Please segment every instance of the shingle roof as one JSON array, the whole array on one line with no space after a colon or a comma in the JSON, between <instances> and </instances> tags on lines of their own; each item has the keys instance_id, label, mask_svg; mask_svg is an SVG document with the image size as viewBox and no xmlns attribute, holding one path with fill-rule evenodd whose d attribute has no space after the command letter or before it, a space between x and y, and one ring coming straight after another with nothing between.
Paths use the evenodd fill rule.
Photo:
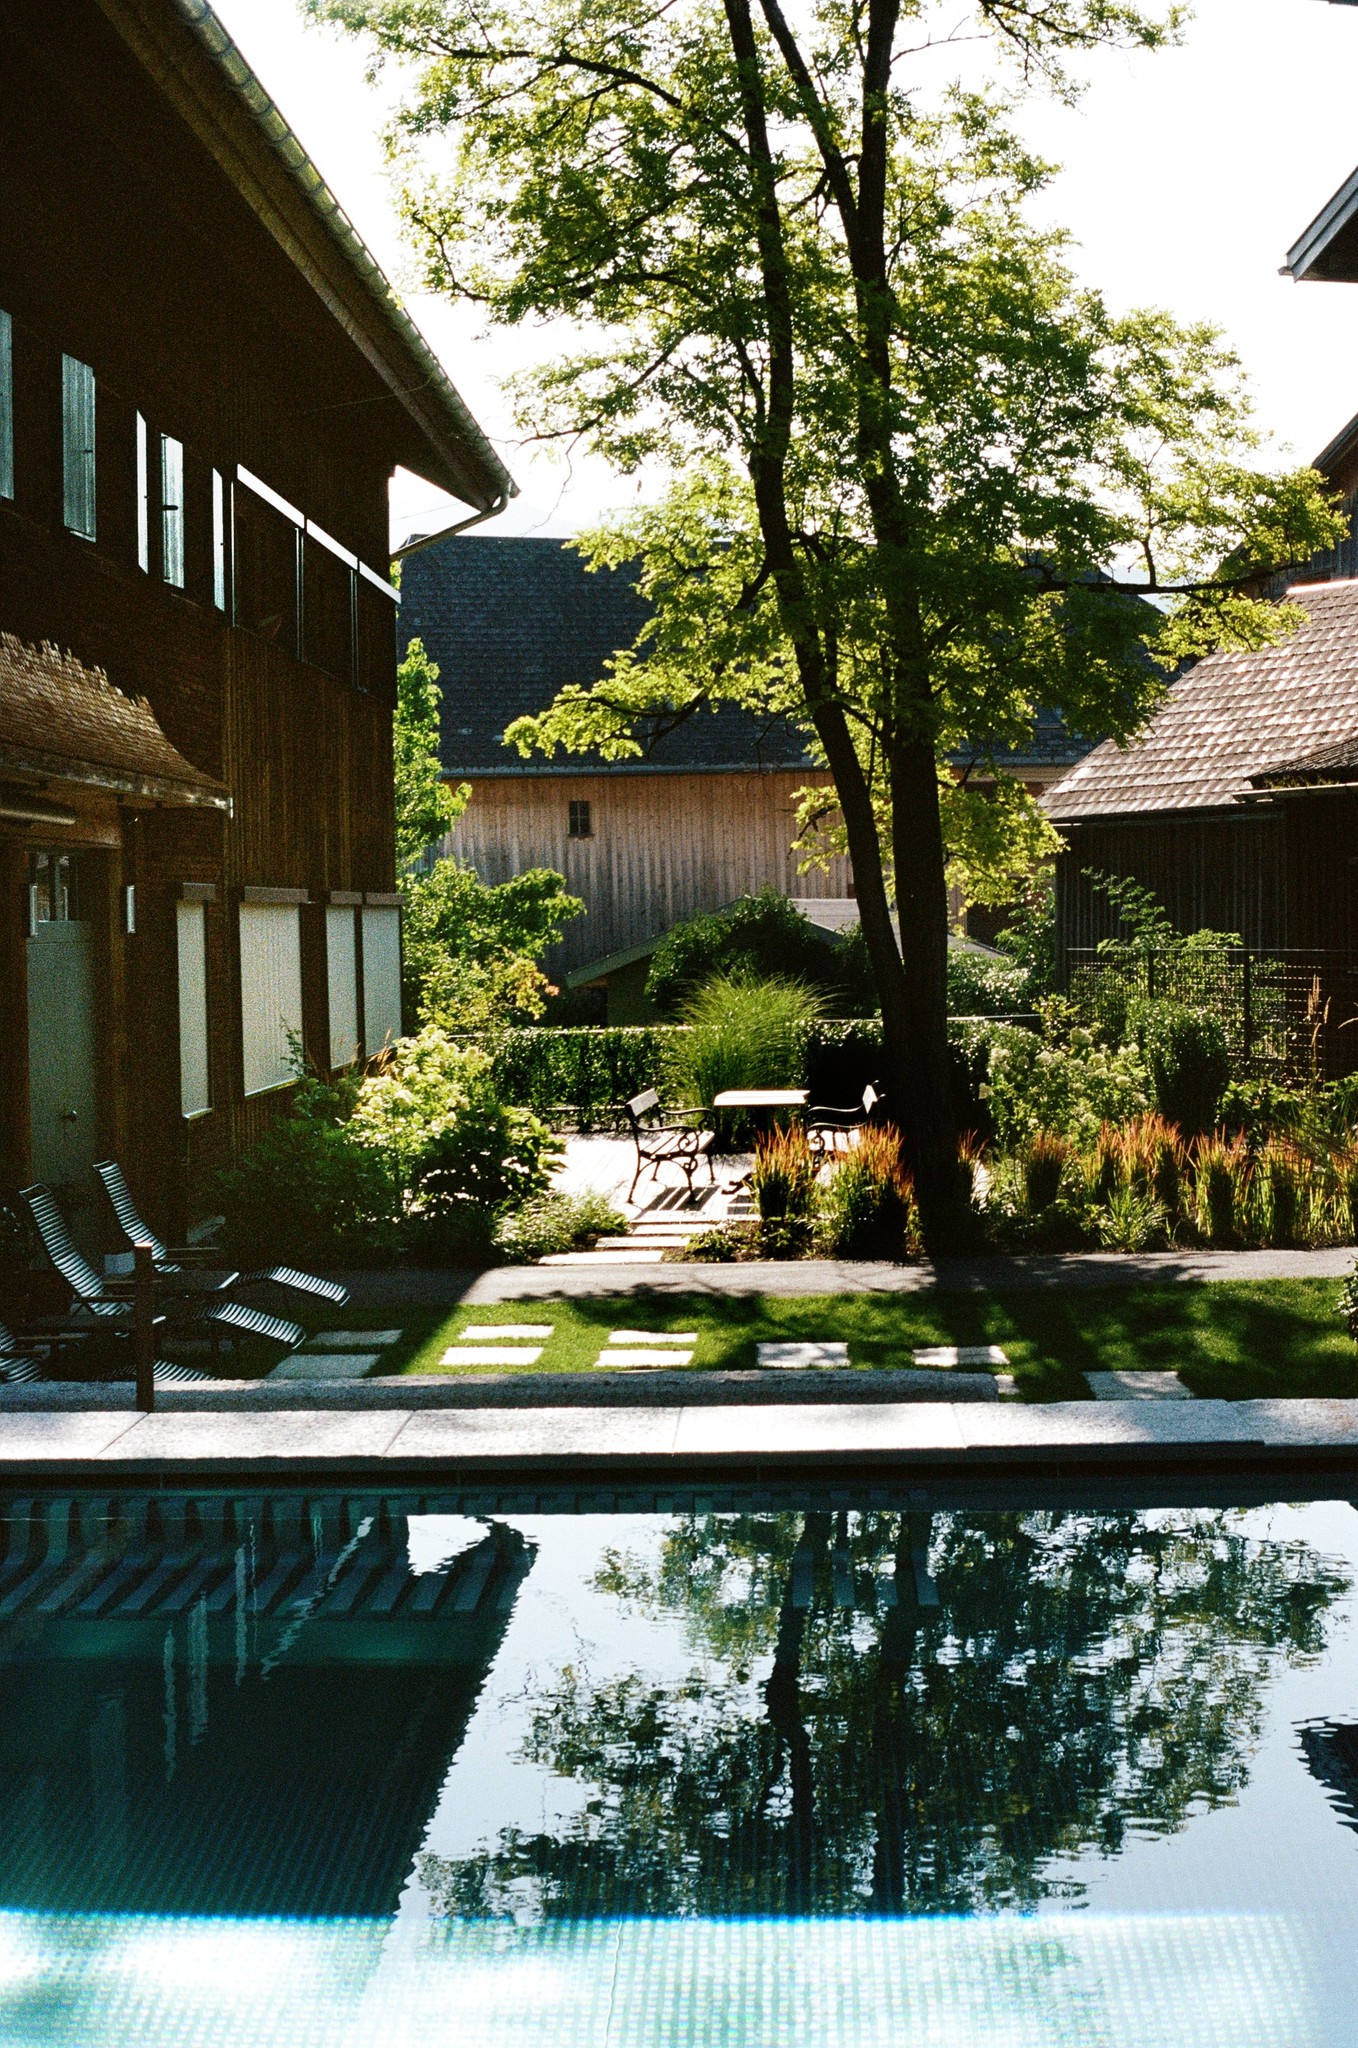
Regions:
<instances>
[{"instance_id":1,"label":"shingle roof","mask_svg":"<svg viewBox=\"0 0 1358 2048\"><path fill-rule=\"evenodd\" d=\"M1164 705L1140 739L1125 747L1106 741L1048 791L1044 802L1055 821L1227 807L1249 794L1255 780L1358 736L1358 581L1294 587L1289 594L1308 617L1281 645L1254 653L1220 653L1201 660L1174 684Z\"/></svg>"},{"instance_id":2,"label":"shingle roof","mask_svg":"<svg viewBox=\"0 0 1358 2048\"><path fill-rule=\"evenodd\" d=\"M0 633L0 773L68 781L167 804L230 809L230 796L224 784L196 769L168 740L145 699L131 698L115 688L101 669L92 669L48 643L36 648L7 633Z\"/></svg>"},{"instance_id":3,"label":"shingle roof","mask_svg":"<svg viewBox=\"0 0 1358 2048\"><path fill-rule=\"evenodd\" d=\"M449 538L405 557L402 572L402 639L420 638L439 668L442 692L442 761L452 776L491 771L503 773L624 772L629 769L708 770L809 765L805 737L785 720L767 721L734 708L696 714L653 746L642 760L606 765L589 755L523 758L502 744L503 731L514 718L545 709L565 684L591 685L600 679L609 655L632 644L648 618L646 605L624 571L589 571L578 553L558 539L469 535Z\"/></svg>"}]
</instances>

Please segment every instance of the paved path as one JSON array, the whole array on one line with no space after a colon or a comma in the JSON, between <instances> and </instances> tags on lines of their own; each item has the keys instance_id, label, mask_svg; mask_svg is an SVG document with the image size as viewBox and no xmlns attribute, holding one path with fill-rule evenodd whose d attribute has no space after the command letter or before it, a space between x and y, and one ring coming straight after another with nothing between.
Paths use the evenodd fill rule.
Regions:
<instances>
[{"instance_id":1,"label":"paved path","mask_svg":"<svg viewBox=\"0 0 1358 2048\"><path fill-rule=\"evenodd\" d=\"M355 1411L309 1408L197 1411L167 1400L163 1412L141 1417L124 1408L77 1411L10 1409L0 1415L0 1485L145 1483L239 1485L327 1476L350 1485L441 1484L534 1477L573 1482L617 1476L663 1484L673 1479L925 1473L1135 1473L1326 1470L1346 1495L1358 1485L1358 1400L1061 1403L1037 1407L1003 1403L819 1403L715 1409L698 1406L439 1410L386 1407Z\"/></svg>"},{"instance_id":2,"label":"paved path","mask_svg":"<svg viewBox=\"0 0 1358 2048\"><path fill-rule=\"evenodd\" d=\"M757 1294L803 1296L889 1292L1026 1290L1123 1287L1193 1282L1340 1277L1355 1264L1354 1247L1329 1247L1318 1250L997 1256L914 1264L817 1260L739 1264L594 1265L575 1267L502 1267L477 1275L445 1271L401 1270L344 1274L355 1302L370 1306L409 1303L451 1306L544 1298L583 1299L647 1292L721 1297Z\"/></svg>"}]
</instances>

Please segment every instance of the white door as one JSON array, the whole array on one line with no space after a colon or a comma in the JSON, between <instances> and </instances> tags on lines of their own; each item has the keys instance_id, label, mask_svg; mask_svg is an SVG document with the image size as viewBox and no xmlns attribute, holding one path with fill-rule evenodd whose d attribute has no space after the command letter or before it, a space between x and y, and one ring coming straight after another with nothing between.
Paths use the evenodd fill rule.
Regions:
<instances>
[{"instance_id":1,"label":"white door","mask_svg":"<svg viewBox=\"0 0 1358 2048\"><path fill-rule=\"evenodd\" d=\"M73 921L41 922L27 944L31 1154L32 1177L62 1190L79 1207L92 1201L91 1167L99 1149L92 934L88 922Z\"/></svg>"}]
</instances>

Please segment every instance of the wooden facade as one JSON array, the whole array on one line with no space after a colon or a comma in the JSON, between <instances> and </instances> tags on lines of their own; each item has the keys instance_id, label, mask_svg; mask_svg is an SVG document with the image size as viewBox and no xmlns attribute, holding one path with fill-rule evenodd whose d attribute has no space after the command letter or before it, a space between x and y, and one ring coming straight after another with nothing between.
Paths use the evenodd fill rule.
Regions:
<instances>
[{"instance_id":1,"label":"wooden facade","mask_svg":"<svg viewBox=\"0 0 1358 2048\"><path fill-rule=\"evenodd\" d=\"M800 877L791 847L796 834L794 794L815 780L814 771L781 769L683 773L620 772L616 769L589 773L484 776L471 781L472 799L447 842L448 850L473 865L484 880L497 883L536 865L556 868L587 907L546 962L548 973L560 978L664 931L680 921L770 886L792 895L851 896L848 861L835 859L828 874ZM589 835L571 837L572 805L588 804Z\"/></svg>"},{"instance_id":2,"label":"wooden facade","mask_svg":"<svg viewBox=\"0 0 1358 2048\"><path fill-rule=\"evenodd\" d=\"M75 855L80 914L93 954L93 1123L76 1155L116 1152L154 1221L181 1230L208 1175L262 1127L286 1092L244 1092L240 907L250 899L298 908L303 1046L318 1069L330 1066L326 909L340 906L355 919L355 979L362 983L361 912L396 906L391 743L398 608L387 578L387 479L398 461L491 510L511 487L446 386L438 419L420 343L381 300L382 282L291 137L265 134L262 93L200 0L0 0L0 311L10 343L4 403L12 431L12 472L0 494L0 629L28 648L65 649L127 696L145 699L166 739L229 805L169 803L76 761L41 774L6 754L0 704L0 1181L11 1188L48 1165L33 1128L31 991L41 856ZM201 903L206 944L207 1105L186 1116L181 1086L179 905ZM92 382L93 533L72 530L69 362Z\"/></svg>"}]
</instances>

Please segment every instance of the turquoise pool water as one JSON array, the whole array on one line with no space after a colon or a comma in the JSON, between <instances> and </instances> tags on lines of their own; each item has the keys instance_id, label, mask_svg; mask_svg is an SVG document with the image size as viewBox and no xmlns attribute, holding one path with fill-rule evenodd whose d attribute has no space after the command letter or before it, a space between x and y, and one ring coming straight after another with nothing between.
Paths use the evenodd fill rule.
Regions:
<instances>
[{"instance_id":1,"label":"turquoise pool water","mask_svg":"<svg viewBox=\"0 0 1358 2048\"><path fill-rule=\"evenodd\" d=\"M0 1507L0 2044L201 2048L900 2048L1333 2048L1358 2040L1358 1512L1346 1500L1240 1507L1034 1505L1001 1511L882 1493L856 1498L596 1496L24 1498Z\"/></svg>"}]
</instances>

